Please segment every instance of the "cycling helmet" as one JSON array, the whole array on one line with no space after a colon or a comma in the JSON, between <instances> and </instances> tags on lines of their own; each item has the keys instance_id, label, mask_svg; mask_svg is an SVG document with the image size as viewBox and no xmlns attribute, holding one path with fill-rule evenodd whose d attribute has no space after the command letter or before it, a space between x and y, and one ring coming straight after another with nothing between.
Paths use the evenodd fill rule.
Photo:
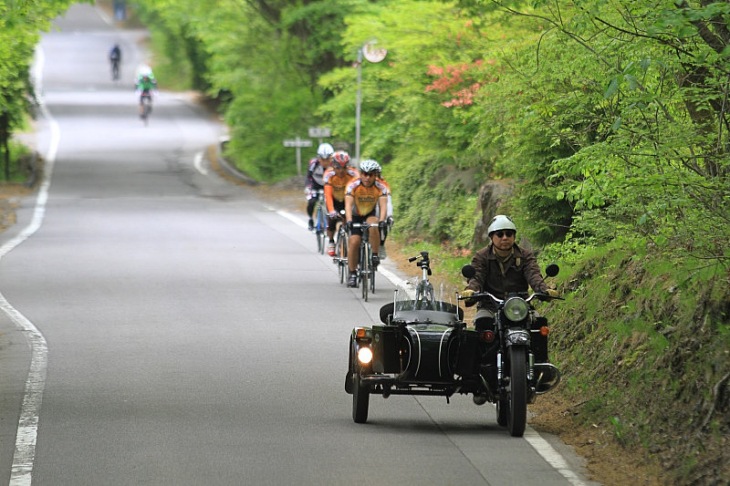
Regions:
<instances>
[{"instance_id":1,"label":"cycling helmet","mask_svg":"<svg viewBox=\"0 0 730 486\"><path fill-rule=\"evenodd\" d=\"M360 164L360 171L364 173L379 172L380 170L380 166L375 160L369 159L365 159Z\"/></svg>"},{"instance_id":2,"label":"cycling helmet","mask_svg":"<svg viewBox=\"0 0 730 486\"><path fill-rule=\"evenodd\" d=\"M350 160L350 157L348 153L340 150L334 153L333 158L333 164L338 167L345 168L348 164Z\"/></svg>"},{"instance_id":3,"label":"cycling helmet","mask_svg":"<svg viewBox=\"0 0 730 486\"><path fill-rule=\"evenodd\" d=\"M512 219L505 215L496 215L490 222L488 229L488 234L490 238L494 232L501 230L512 230L517 232L517 228Z\"/></svg>"},{"instance_id":4,"label":"cycling helmet","mask_svg":"<svg viewBox=\"0 0 730 486\"><path fill-rule=\"evenodd\" d=\"M322 159L326 159L332 156L334 152L333 146L328 143L323 143L321 144L320 144L317 150L317 156Z\"/></svg>"}]
</instances>

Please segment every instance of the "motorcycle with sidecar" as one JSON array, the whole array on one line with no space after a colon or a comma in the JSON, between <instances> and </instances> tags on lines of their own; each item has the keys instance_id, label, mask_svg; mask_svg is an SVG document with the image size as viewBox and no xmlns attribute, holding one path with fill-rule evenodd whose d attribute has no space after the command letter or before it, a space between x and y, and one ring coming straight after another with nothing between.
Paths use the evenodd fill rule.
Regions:
<instances>
[{"instance_id":1,"label":"motorcycle with sidecar","mask_svg":"<svg viewBox=\"0 0 730 486\"><path fill-rule=\"evenodd\" d=\"M534 403L536 397L554 388L560 381L560 371L548 361L547 344L548 327L546 319L535 312L531 302L536 300L547 301L560 298L545 294L511 295L502 300L487 292L475 293L469 298L474 301L490 299L496 309L494 330L478 330L466 325L463 311L457 304L463 298L456 293L452 299L436 291L428 278L431 274L428 251L410 259L418 265L422 274L415 284L399 286L393 301L380 309L381 325L355 327L350 335L348 366L345 382L346 392L352 395L352 418L357 423L365 423L368 418L370 396L413 395L445 396L448 401L454 394L473 395L474 404L482 405L488 402L496 404L498 425L507 427L512 436L522 437L526 426L528 403ZM557 275L559 268L554 264L545 269L548 276ZM461 271L467 279L474 269L468 265Z\"/></svg>"}]
</instances>

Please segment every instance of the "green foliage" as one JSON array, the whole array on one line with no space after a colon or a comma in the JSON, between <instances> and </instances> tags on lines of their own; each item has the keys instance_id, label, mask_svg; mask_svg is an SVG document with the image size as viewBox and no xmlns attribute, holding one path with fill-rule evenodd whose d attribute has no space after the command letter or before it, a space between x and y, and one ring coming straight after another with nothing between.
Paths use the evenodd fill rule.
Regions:
<instances>
[{"instance_id":1,"label":"green foliage","mask_svg":"<svg viewBox=\"0 0 730 486\"><path fill-rule=\"evenodd\" d=\"M40 32L49 29L53 19L65 10L71 2L70 0L31 0L29 1L10 1L0 3L0 153L4 162L6 179L10 171L8 161L16 157L11 154L10 140L14 131L21 127L31 108L30 100L35 96L29 75L35 47L40 37Z\"/></svg>"}]
</instances>

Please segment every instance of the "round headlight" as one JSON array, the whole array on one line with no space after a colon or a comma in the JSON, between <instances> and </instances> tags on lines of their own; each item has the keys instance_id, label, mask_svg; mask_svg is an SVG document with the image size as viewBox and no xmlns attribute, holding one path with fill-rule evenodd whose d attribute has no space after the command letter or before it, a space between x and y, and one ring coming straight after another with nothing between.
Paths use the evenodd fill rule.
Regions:
<instances>
[{"instance_id":1,"label":"round headlight","mask_svg":"<svg viewBox=\"0 0 730 486\"><path fill-rule=\"evenodd\" d=\"M503 310L508 320L515 322L519 322L523 320L527 317L529 310L529 305L524 299L517 297L512 297L506 301Z\"/></svg>"},{"instance_id":2,"label":"round headlight","mask_svg":"<svg viewBox=\"0 0 730 486\"><path fill-rule=\"evenodd\" d=\"M361 364L365 365L369 364L372 360L373 356L372 350L368 347L363 347L358 350L358 359Z\"/></svg>"}]
</instances>

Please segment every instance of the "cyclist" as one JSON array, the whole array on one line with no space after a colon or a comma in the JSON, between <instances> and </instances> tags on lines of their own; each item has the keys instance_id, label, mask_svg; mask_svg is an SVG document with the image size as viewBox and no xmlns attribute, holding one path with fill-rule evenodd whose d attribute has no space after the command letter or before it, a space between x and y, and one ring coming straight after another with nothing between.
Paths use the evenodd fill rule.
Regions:
<instances>
[{"instance_id":1,"label":"cyclist","mask_svg":"<svg viewBox=\"0 0 730 486\"><path fill-rule=\"evenodd\" d=\"M139 98L139 105L140 117L144 117L144 97L149 97L151 105L152 99L152 93L157 87L157 82L151 69L147 67L139 71L137 78L135 88Z\"/></svg>"},{"instance_id":2,"label":"cyclist","mask_svg":"<svg viewBox=\"0 0 730 486\"><path fill-rule=\"evenodd\" d=\"M376 177L379 165L375 160L365 159L360 164L360 177L350 184L346 190L345 200L346 222L350 235L348 253L348 268L349 272L348 287L357 287L357 267L359 258L362 229L353 227L354 223L378 223L380 224L369 229L373 254L372 259L373 267L377 268L379 261L378 252L380 243L379 226L384 227L387 210L387 189Z\"/></svg>"},{"instance_id":3,"label":"cyclist","mask_svg":"<svg viewBox=\"0 0 730 486\"><path fill-rule=\"evenodd\" d=\"M317 201L317 192L324 189L324 182L323 177L326 170L330 166L332 157L334 153L333 147L328 143L321 143L317 150L317 156L309 161L305 189L307 200L308 230L312 231L314 227L313 216L314 208Z\"/></svg>"},{"instance_id":4,"label":"cyclist","mask_svg":"<svg viewBox=\"0 0 730 486\"><path fill-rule=\"evenodd\" d=\"M354 167L349 167L350 157L348 153L344 151L338 151L333 154L331 167L325 171L323 178L324 182L325 199L328 213L328 221L327 234L329 239L328 252L329 256L335 256L334 232L340 213L345 207L345 194L347 186L359 177L359 172Z\"/></svg>"},{"instance_id":5,"label":"cyclist","mask_svg":"<svg viewBox=\"0 0 730 486\"><path fill-rule=\"evenodd\" d=\"M121 50L118 44L115 44L110 51L109 56L109 60L111 64L112 74L113 80L117 80L119 77L119 66L121 62Z\"/></svg>"}]
</instances>

